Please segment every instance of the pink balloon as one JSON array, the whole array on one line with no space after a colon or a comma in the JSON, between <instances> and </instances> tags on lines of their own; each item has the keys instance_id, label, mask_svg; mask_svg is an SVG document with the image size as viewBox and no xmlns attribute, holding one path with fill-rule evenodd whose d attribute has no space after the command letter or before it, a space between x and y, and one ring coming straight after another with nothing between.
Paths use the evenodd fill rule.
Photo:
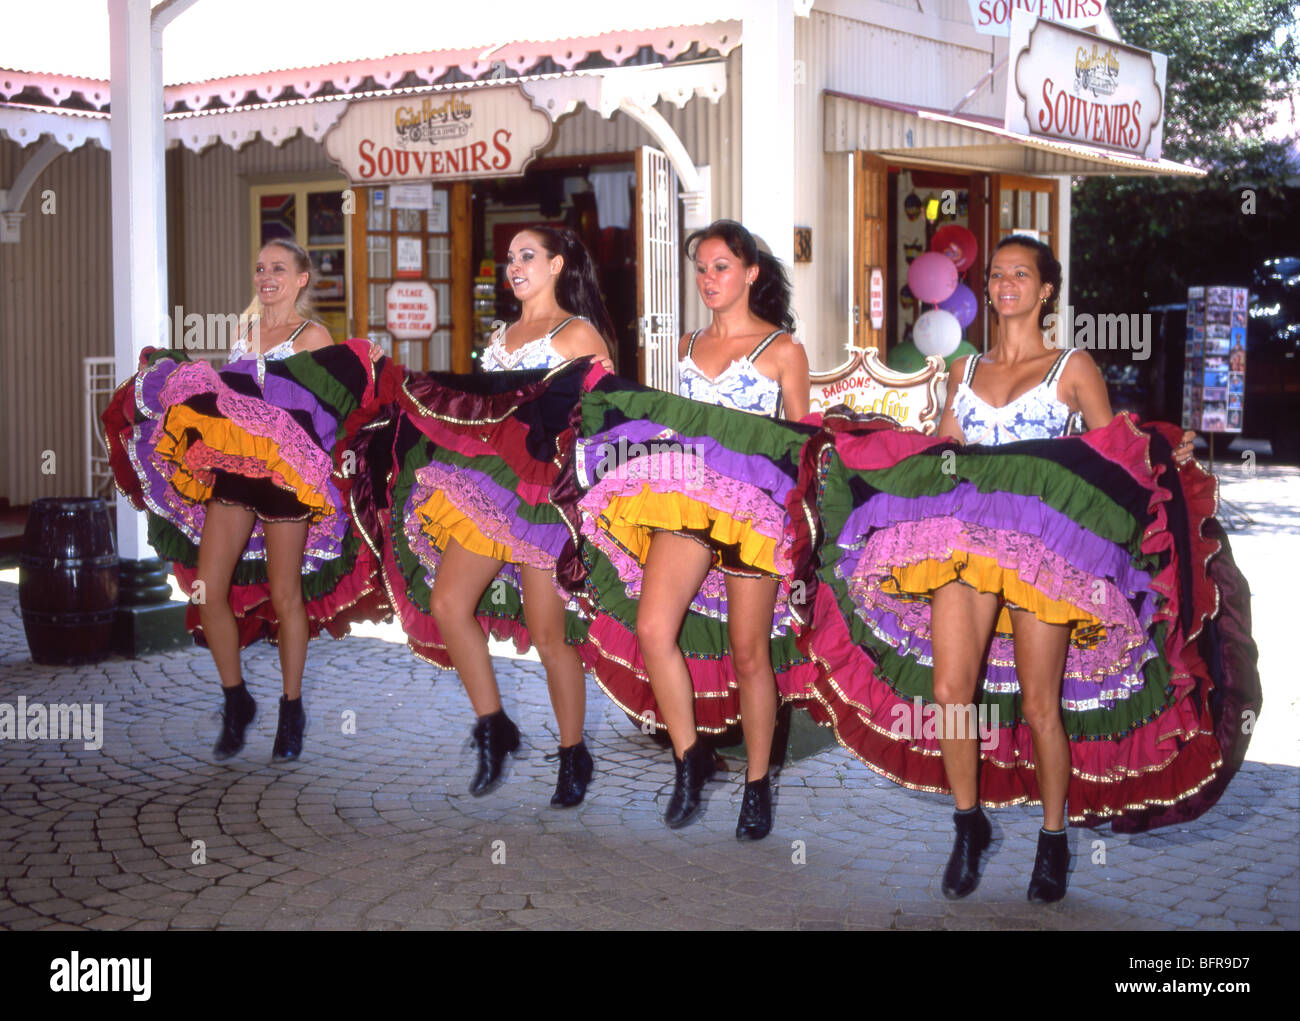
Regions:
<instances>
[{"instance_id":1,"label":"pink balloon","mask_svg":"<svg viewBox=\"0 0 1300 1021\"><path fill-rule=\"evenodd\" d=\"M939 308L952 313L957 319L963 330L973 322L978 312L979 306L976 297L971 289L964 284L959 283L951 295L940 303Z\"/></svg>"},{"instance_id":2,"label":"pink balloon","mask_svg":"<svg viewBox=\"0 0 1300 1021\"><path fill-rule=\"evenodd\" d=\"M935 252L927 252L914 259L908 268L908 284L915 296L924 303L936 304L945 300L953 293L958 284L958 271L953 261L943 254Z\"/></svg>"}]
</instances>

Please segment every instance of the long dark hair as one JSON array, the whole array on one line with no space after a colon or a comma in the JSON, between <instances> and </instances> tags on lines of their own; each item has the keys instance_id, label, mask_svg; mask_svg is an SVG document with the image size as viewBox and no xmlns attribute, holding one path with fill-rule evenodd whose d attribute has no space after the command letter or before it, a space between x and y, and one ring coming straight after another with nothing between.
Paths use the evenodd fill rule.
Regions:
<instances>
[{"instance_id":1,"label":"long dark hair","mask_svg":"<svg viewBox=\"0 0 1300 1021\"><path fill-rule=\"evenodd\" d=\"M556 301L561 309L588 319L605 342L612 361L614 359L615 329L605 305L590 254L575 232L567 227L559 228L538 225L525 229L537 236L550 257L560 256L564 259L561 272L556 282Z\"/></svg>"},{"instance_id":2,"label":"long dark hair","mask_svg":"<svg viewBox=\"0 0 1300 1021\"><path fill-rule=\"evenodd\" d=\"M783 265L765 249L743 225L733 220L721 219L693 233L686 239L685 252L689 259L695 260L699 244L710 239L721 239L728 248L746 267L757 266L759 271L754 283L750 288L748 302L750 312L760 319L777 326L784 331L793 333L795 322L791 307L791 286Z\"/></svg>"},{"instance_id":3,"label":"long dark hair","mask_svg":"<svg viewBox=\"0 0 1300 1021\"><path fill-rule=\"evenodd\" d=\"M1057 307L1062 281L1062 268L1049 245L1033 236L1020 234L1012 234L1003 238L995 247L990 256L985 275L985 292L987 296L993 255L1004 247L1015 245L1027 248L1035 252L1037 269L1042 282L1051 285L1052 291L1047 301L1039 306L1038 328L1043 329L1047 316L1054 313ZM996 309L990 302L990 312L995 323L999 321Z\"/></svg>"}]
</instances>

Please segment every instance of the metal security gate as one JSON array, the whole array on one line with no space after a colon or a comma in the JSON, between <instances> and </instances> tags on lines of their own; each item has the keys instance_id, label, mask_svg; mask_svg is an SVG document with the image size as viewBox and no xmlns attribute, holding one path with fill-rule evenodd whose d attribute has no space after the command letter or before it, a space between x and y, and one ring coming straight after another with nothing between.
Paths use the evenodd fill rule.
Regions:
<instances>
[{"instance_id":1,"label":"metal security gate","mask_svg":"<svg viewBox=\"0 0 1300 1021\"><path fill-rule=\"evenodd\" d=\"M640 357L640 378L647 385L674 393L677 385L677 345L679 338L679 304L680 242L678 224L678 187L676 174L664 152L649 147L640 147L638 155L637 176L638 226L638 325Z\"/></svg>"}]
</instances>

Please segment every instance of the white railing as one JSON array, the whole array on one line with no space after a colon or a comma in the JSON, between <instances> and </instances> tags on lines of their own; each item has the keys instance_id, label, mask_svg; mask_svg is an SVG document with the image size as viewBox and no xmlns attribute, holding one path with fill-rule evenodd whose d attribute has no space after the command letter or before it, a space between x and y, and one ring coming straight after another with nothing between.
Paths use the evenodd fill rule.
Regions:
<instances>
[{"instance_id":1,"label":"white railing","mask_svg":"<svg viewBox=\"0 0 1300 1021\"><path fill-rule=\"evenodd\" d=\"M92 356L83 358L84 419L85 439L85 494L92 496L99 496L112 500L114 483L107 450L105 445L101 417L116 389L115 360L113 356ZM190 353L190 359L203 358L219 365L226 362L226 351L197 351Z\"/></svg>"}]
</instances>

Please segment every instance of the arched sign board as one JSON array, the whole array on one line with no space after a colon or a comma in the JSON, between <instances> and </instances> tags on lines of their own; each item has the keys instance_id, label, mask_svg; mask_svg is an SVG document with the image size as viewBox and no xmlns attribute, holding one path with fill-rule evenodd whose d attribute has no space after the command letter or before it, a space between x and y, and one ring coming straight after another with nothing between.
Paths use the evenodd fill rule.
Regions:
<instances>
[{"instance_id":1,"label":"arched sign board","mask_svg":"<svg viewBox=\"0 0 1300 1021\"><path fill-rule=\"evenodd\" d=\"M1139 49L1047 21L1039 20L1019 9L1012 16L1004 124L1009 131L1114 149L1150 160L1161 158L1167 70L1167 56Z\"/></svg>"},{"instance_id":2,"label":"arched sign board","mask_svg":"<svg viewBox=\"0 0 1300 1021\"><path fill-rule=\"evenodd\" d=\"M943 359L937 356L928 356L925 370L908 374L895 372L881 363L876 349L855 350L848 362L826 373L812 375L810 411L823 413L838 405L846 405L854 412L884 414L903 425L930 435L936 433L943 406L946 380Z\"/></svg>"},{"instance_id":3,"label":"arched sign board","mask_svg":"<svg viewBox=\"0 0 1300 1021\"><path fill-rule=\"evenodd\" d=\"M325 149L353 183L360 185L404 181L451 181L519 175L551 138L552 122L516 86L354 101L323 140Z\"/></svg>"}]
</instances>

